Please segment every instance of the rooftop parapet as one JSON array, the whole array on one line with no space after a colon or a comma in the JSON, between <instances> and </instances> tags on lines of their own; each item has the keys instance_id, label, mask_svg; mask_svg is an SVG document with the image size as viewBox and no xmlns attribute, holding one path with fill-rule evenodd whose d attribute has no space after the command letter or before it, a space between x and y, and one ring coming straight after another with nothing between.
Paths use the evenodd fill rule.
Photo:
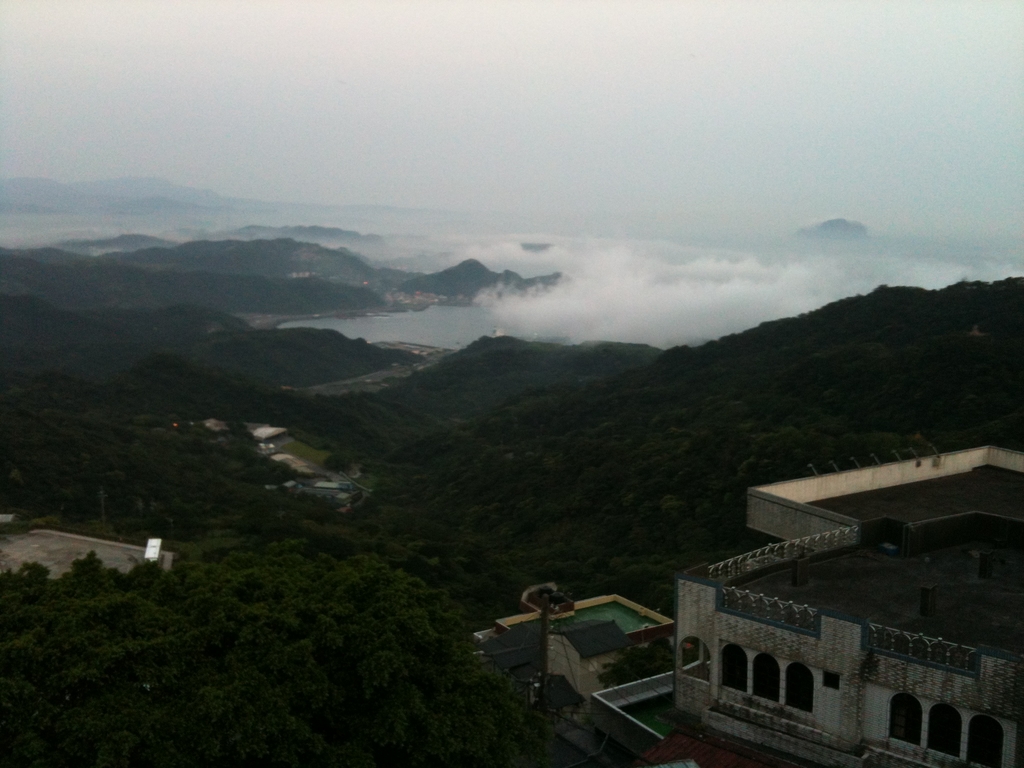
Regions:
<instances>
[{"instance_id":1,"label":"rooftop parapet","mask_svg":"<svg viewBox=\"0 0 1024 768\"><path fill-rule=\"evenodd\" d=\"M975 671L977 667L977 649L937 638L931 638L921 634L870 623L867 626L867 646L872 649L885 651L965 671Z\"/></svg>"},{"instance_id":2,"label":"rooftop parapet","mask_svg":"<svg viewBox=\"0 0 1024 768\"><path fill-rule=\"evenodd\" d=\"M1024 453L991 446L976 448L751 487L747 493L747 525L752 529L785 539L792 539L865 521L890 517L908 522L970 511L982 511L1010 517L1024 518L1024 510L1018 501L1024 482Z\"/></svg>"},{"instance_id":3,"label":"rooftop parapet","mask_svg":"<svg viewBox=\"0 0 1024 768\"><path fill-rule=\"evenodd\" d=\"M710 566L708 572L708 578L723 581L792 559L853 546L859 543L859 526L846 526L837 529L769 545L754 551L742 554Z\"/></svg>"},{"instance_id":4,"label":"rooftop parapet","mask_svg":"<svg viewBox=\"0 0 1024 768\"><path fill-rule=\"evenodd\" d=\"M818 500L964 473L982 466L992 466L1024 473L1024 453L992 446L975 448L819 475L753 487L748 490L763 492L792 501L806 503Z\"/></svg>"},{"instance_id":5,"label":"rooftop parapet","mask_svg":"<svg viewBox=\"0 0 1024 768\"><path fill-rule=\"evenodd\" d=\"M732 587L723 587L722 592L721 606L726 609L754 617L811 631L816 629L817 609L790 601L784 601L774 597Z\"/></svg>"}]
</instances>

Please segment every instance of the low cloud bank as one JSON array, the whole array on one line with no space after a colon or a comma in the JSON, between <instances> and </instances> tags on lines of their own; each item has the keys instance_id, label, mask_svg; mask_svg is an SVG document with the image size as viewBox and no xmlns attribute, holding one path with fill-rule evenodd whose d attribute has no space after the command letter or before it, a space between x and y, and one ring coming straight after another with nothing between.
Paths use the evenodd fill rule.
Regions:
<instances>
[{"instance_id":1,"label":"low cloud bank","mask_svg":"<svg viewBox=\"0 0 1024 768\"><path fill-rule=\"evenodd\" d=\"M476 258L492 268L509 268L526 275L559 269L567 277L551 290L516 296L481 296L477 301L489 307L503 332L527 338L565 339L575 343L588 340L640 342L664 348L685 343L697 343L755 326L760 322L806 312L843 297L869 292L881 284L937 288L962 280L994 280L1024 273L1020 252L1009 249L982 250L943 246L874 243L858 247L727 249L690 247L661 242L561 240L542 253L525 252L517 242L502 241L459 243L449 252L450 257Z\"/></svg>"}]
</instances>

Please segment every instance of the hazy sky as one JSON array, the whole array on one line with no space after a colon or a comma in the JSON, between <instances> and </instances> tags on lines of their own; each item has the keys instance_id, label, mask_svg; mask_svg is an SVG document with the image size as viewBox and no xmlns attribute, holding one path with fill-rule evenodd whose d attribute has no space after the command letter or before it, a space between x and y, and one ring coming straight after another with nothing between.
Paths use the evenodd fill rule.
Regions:
<instances>
[{"instance_id":1,"label":"hazy sky","mask_svg":"<svg viewBox=\"0 0 1024 768\"><path fill-rule=\"evenodd\" d=\"M537 215L537 221L626 222L658 232L762 229L780 233L836 215L864 221L877 233L1021 235L1024 224L1024 2L871 2L671 1L417 2L196 2L0 0L0 177L41 176L68 181L153 175L228 195L314 203L373 203L420 207L506 211Z\"/></svg>"}]
</instances>

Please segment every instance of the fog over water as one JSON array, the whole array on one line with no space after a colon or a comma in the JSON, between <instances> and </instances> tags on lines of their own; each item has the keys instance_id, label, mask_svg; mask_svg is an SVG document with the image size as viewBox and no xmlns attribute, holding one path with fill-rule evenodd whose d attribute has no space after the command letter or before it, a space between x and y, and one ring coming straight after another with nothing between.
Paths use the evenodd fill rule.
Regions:
<instances>
[{"instance_id":1,"label":"fog over water","mask_svg":"<svg viewBox=\"0 0 1024 768\"><path fill-rule=\"evenodd\" d=\"M596 339L643 342L661 347L698 342L746 329L764 321L806 312L837 299L870 291L881 284L939 288L963 279L986 281L1024 273L1024 261L1017 251L979 253L882 244L853 246L828 243L818 247L721 249L636 241L578 243L565 248L565 281L550 291L521 297L484 297L481 302L492 306L499 324L544 336L565 336L577 341Z\"/></svg>"},{"instance_id":2,"label":"fog over water","mask_svg":"<svg viewBox=\"0 0 1024 768\"><path fill-rule=\"evenodd\" d=\"M597 340L645 343L660 347L697 343L749 328L763 321L795 315L851 295L867 293L882 284L940 288L961 280L995 280L1024 273L1024 259L1012 245L981 247L964 243L870 240L851 243L793 241L742 247L688 246L661 240L552 238L534 234L525 237L415 238L404 243L411 256L396 261L439 270L467 258L475 258L494 270L512 269L525 276L561 271L565 277L555 288L518 295L481 294L473 311L454 308L389 318L315 322L319 327L336 327L348 335L362 335L371 340L398 340L452 347L497 331L529 339L560 340L574 343ZM552 243L542 252L524 251L521 241ZM404 247L398 238L394 250Z\"/></svg>"},{"instance_id":3,"label":"fog over water","mask_svg":"<svg viewBox=\"0 0 1024 768\"><path fill-rule=\"evenodd\" d=\"M663 346L705 340L891 283L937 288L962 279L993 280L1024 273L1024 7L1020 0L864 0L826 3L809 0L431 0L259 1L239 0L3 0L0 11L0 179L35 177L82 184L123 177L154 177L210 193L153 204L154 215L98 220L67 210L63 225L38 202L0 210L0 244L57 242L59 224L68 238L138 232L181 238L249 224L337 226L385 236L384 245L366 254L374 261L425 273L475 257L493 270L513 269L526 277L561 270L567 278L551 291L525 296L481 297L483 334L497 327L529 337L634 341ZM850 243L798 239L796 230L838 217L864 222L870 237ZM521 242L552 243L544 252L523 251Z\"/></svg>"}]
</instances>

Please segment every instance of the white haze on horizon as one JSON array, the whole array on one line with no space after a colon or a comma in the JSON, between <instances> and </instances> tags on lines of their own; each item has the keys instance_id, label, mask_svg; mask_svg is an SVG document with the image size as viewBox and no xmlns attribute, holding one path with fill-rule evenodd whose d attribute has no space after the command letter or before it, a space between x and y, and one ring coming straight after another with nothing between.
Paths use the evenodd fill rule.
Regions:
<instances>
[{"instance_id":1,"label":"white haze on horizon","mask_svg":"<svg viewBox=\"0 0 1024 768\"><path fill-rule=\"evenodd\" d=\"M489 308L499 329L506 333L527 338L566 339L573 343L598 340L643 343L662 348L705 341L750 328L764 321L796 315L848 296L866 294L883 284L940 288L962 280L998 280L1024 273L1024 262L1019 247L976 251L918 243L796 243L755 248L720 248L682 245L663 241L561 239L541 253L523 251L519 239L500 238L451 243L444 257L449 265L473 257L495 271L511 269L526 277L561 270L564 279L553 288L520 295L482 294L476 302ZM522 238L544 242L544 238Z\"/></svg>"}]
</instances>

